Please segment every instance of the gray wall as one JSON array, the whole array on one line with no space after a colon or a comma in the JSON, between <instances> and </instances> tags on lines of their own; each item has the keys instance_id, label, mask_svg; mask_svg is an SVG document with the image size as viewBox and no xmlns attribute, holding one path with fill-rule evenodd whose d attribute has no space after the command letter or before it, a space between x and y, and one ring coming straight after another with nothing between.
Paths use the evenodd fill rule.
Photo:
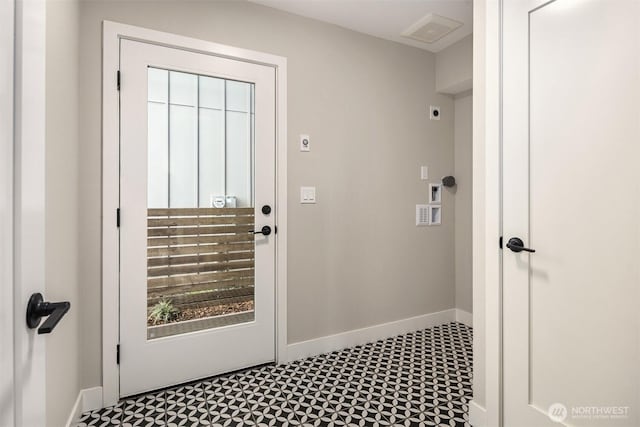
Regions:
<instances>
[{"instance_id":1,"label":"gray wall","mask_svg":"<svg viewBox=\"0 0 640 427\"><path fill-rule=\"evenodd\" d=\"M440 93L452 95L454 99L454 175L458 184L452 191L455 195L455 224L454 228L455 244L455 304L457 308L472 313L472 186L473 182L472 171L472 153L473 149L472 120L473 103L472 98L473 74L473 34L436 53L436 90Z\"/></svg>"},{"instance_id":2,"label":"gray wall","mask_svg":"<svg viewBox=\"0 0 640 427\"><path fill-rule=\"evenodd\" d=\"M55 333L47 338L46 377L46 402L47 420L50 426L63 426L82 386L80 366L83 356L81 335L89 331L83 331L82 292L79 279L79 256L78 247L80 235L77 225L79 217L86 213L79 205L78 182L79 145L78 132L78 89L79 3L75 1L47 2L46 79L46 288L46 298L53 301L70 300L72 308L56 328Z\"/></svg>"},{"instance_id":3,"label":"gray wall","mask_svg":"<svg viewBox=\"0 0 640 427\"><path fill-rule=\"evenodd\" d=\"M436 54L436 88L439 93L444 93L456 95L460 94L471 89L473 80L473 35L469 35L459 41Z\"/></svg>"},{"instance_id":4,"label":"gray wall","mask_svg":"<svg viewBox=\"0 0 640 427\"><path fill-rule=\"evenodd\" d=\"M69 339L49 353L49 371L82 388L101 384L101 256L100 252L101 148L101 20L108 19L275 54L288 57L289 202L289 257L288 330L290 343L454 307L454 197L445 191L443 226L416 229L414 204L427 202L427 187L419 178L419 165L429 164L431 177L451 173L454 167L452 98L435 93L435 63L433 54L245 2L127 1L82 1L80 12L79 102L79 140L74 133L74 44L63 45L70 29L49 25L59 39L54 42L65 55L49 54L48 81L52 81L49 118L64 117L64 121L52 126L47 161L48 193L51 210L47 224L51 239L64 237L64 247L49 246L47 251L52 297L77 299L67 324ZM297 199L300 185L317 185L319 204L301 206ZM312 135L312 153L300 153L297 146L300 132ZM428 105L437 104L444 110L440 121L428 121ZM70 410L66 394L59 411ZM70 111L54 111L63 105Z\"/></svg>"},{"instance_id":5,"label":"gray wall","mask_svg":"<svg viewBox=\"0 0 640 427\"><path fill-rule=\"evenodd\" d=\"M456 308L464 310L470 313L472 312L472 148L472 96L469 92L454 98L454 147L455 175L457 183L455 199L455 281L456 295L455 300Z\"/></svg>"}]
</instances>

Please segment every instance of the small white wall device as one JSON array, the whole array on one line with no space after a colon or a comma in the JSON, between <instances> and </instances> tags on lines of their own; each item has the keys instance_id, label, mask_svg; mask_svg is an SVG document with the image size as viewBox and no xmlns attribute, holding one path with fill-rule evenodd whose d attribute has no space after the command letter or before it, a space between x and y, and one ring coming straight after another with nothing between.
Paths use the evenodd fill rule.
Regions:
<instances>
[{"instance_id":1,"label":"small white wall device","mask_svg":"<svg viewBox=\"0 0 640 427\"><path fill-rule=\"evenodd\" d=\"M428 180L428 166L421 166L420 172L421 176L421 180Z\"/></svg>"},{"instance_id":2,"label":"small white wall device","mask_svg":"<svg viewBox=\"0 0 640 427\"><path fill-rule=\"evenodd\" d=\"M316 188L314 187L300 187L300 203L303 204L315 204L316 202Z\"/></svg>"},{"instance_id":3,"label":"small white wall device","mask_svg":"<svg viewBox=\"0 0 640 427\"><path fill-rule=\"evenodd\" d=\"M440 107L431 105L430 108L430 120L440 120L441 114L441 112Z\"/></svg>"},{"instance_id":4,"label":"small white wall device","mask_svg":"<svg viewBox=\"0 0 640 427\"><path fill-rule=\"evenodd\" d=\"M303 152L309 152L310 150L310 136L301 134L300 137L300 151Z\"/></svg>"}]
</instances>

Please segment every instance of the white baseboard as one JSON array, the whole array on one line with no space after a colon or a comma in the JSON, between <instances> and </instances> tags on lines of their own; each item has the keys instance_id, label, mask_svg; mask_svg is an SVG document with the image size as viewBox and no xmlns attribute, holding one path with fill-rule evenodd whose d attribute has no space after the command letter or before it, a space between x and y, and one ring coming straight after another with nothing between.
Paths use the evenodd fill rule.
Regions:
<instances>
[{"instance_id":1,"label":"white baseboard","mask_svg":"<svg viewBox=\"0 0 640 427\"><path fill-rule=\"evenodd\" d=\"M456 308L391 322L314 339L291 344L287 345L287 360L292 361L368 343L398 335L434 326L456 321Z\"/></svg>"},{"instance_id":2,"label":"white baseboard","mask_svg":"<svg viewBox=\"0 0 640 427\"><path fill-rule=\"evenodd\" d=\"M65 425L67 427L72 427L77 423L80 418L82 411L82 390L81 390L76 400L69 416Z\"/></svg>"},{"instance_id":3,"label":"white baseboard","mask_svg":"<svg viewBox=\"0 0 640 427\"><path fill-rule=\"evenodd\" d=\"M469 423L474 427L487 427L486 419L487 417L485 408L479 405L474 401L472 400L469 405Z\"/></svg>"},{"instance_id":4,"label":"white baseboard","mask_svg":"<svg viewBox=\"0 0 640 427\"><path fill-rule=\"evenodd\" d=\"M455 314L456 321L464 324L471 327L473 326L473 317L472 313L460 309L456 309L456 316Z\"/></svg>"},{"instance_id":5,"label":"white baseboard","mask_svg":"<svg viewBox=\"0 0 640 427\"><path fill-rule=\"evenodd\" d=\"M78 422L82 413L99 409L103 407L103 387L92 387L94 388L82 389L80 391L66 423L66 427L71 427Z\"/></svg>"}]
</instances>

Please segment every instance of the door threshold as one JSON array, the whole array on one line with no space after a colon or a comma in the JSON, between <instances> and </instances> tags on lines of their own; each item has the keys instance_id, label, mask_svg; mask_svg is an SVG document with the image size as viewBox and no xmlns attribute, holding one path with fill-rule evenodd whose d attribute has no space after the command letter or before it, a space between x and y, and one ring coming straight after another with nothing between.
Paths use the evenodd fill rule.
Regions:
<instances>
[{"instance_id":1,"label":"door threshold","mask_svg":"<svg viewBox=\"0 0 640 427\"><path fill-rule=\"evenodd\" d=\"M121 397L119 401L130 399L136 399L143 396L173 389L186 386L192 385L206 381L212 380L223 377L228 376L239 374L247 371L261 368L271 366L276 366L276 362L270 362L261 364L247 367L208 377L197 379L191 380L187 382L177 384L132 395Z\"/></svg>"}]
</instances>

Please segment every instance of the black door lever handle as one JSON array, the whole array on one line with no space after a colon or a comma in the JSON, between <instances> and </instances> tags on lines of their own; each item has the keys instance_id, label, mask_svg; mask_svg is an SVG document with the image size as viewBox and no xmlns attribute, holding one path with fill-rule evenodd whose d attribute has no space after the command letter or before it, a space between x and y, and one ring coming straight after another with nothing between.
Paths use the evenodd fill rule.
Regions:
<instances>
[{"instance_id":1,"label":"black door lever handle","mask_svg":"<svg viewBox=\"0 0 640 427\"><path fill-rule=\"evenodd\" d=\"M262 230L255 231L254 234L262 234L266 236L270 235L272 230L270 226L264 226L260 229Z\"/></svg>"},{"instance_id":2,"label":"black door lever handle","mask_svg":"<svg viewBox=\"0 0 640 427\"><path fill-rule=\"evenodd\" d=\"M506 246L508 248L512 251L516 253L522 252L523 251L531 253L537 252L533 249L528 248L524 247L524 243L520 238L514 237L510 238Z\"/></svg>"},{"instance_id":3,"label":"black door lever handle","mask_svg":"<svg viewBox=\"0 0 640 427\"><path fill-rule=\"evenodd\" d=\"M47 334L53 331L53 330L62 318L70 309L70 303L66 301L53 303L44 301L42 295L39 293L33 293L30 298L27 307L27 313L26 318L28 327L32 329L37 328L43 316L48 318L38 330L38 334Z\"/></svg>"}]
</instances>

